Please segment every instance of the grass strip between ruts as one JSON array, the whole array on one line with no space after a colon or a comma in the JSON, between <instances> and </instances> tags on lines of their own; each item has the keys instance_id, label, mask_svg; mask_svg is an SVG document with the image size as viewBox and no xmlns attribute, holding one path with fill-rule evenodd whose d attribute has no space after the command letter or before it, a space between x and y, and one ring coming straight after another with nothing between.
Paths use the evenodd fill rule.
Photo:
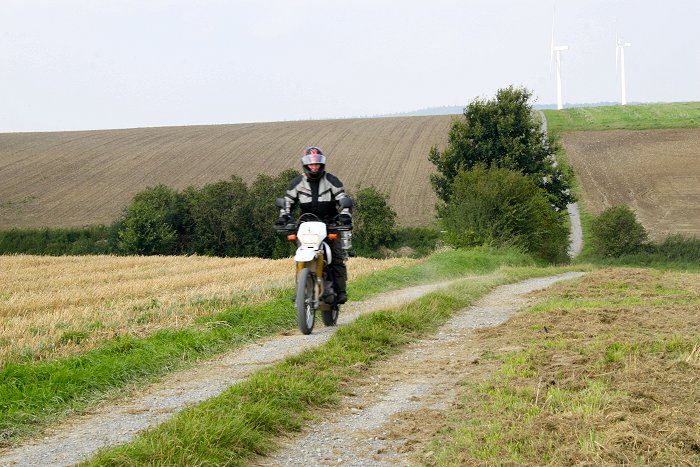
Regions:
<instances>
[{"instance_id":1,"label":"grass strip between ruts","mask_svg":"<svg viewBox=\"0 0 700 467\"><path fill-rule=\"evenodd\" d=\"M142 385L172 371L255 339L295 327L295 316L289 300L291 290L282 290L277 297L265 303L252 305L234 305L222 312L200 321L196 327L179 330L166 330L141 338L121 336L98 348L77 356L51 361L7 365L0 372L0 444L34 433L38 427L57 420L70 411L85 409L111 393L135 385ZM529 257L513 251L478 250L448 251L437 253L418 265L407 268L393 268L349 283L349 293L353 300L363 299L380 292L425 282L457 277L464 274L490 272L502 265L533 265Z\"/></svg>"},{"instance_id":2,"label":"grass strip between ruts","mask_svg":"<svg viewBox=\"0 0 700 467\"><path fill-rule=\"evenodd\" d=\"M456 310L466 307L495 286L528 277L554 274L553 270L533 269L506 269L472 280L459 282L446 289L431 293L407 305L366 315L339 329L327 343L258 372L245 381L233 386L220 395L181 412L168 422L147 431L132 442L100 453L86 464L91 465L236 465L251 455L268 453L274 446L274 436L299 429L314 407L327 406L338 401L344 382L355 376L372 363L398 351L405 344L436 329Z\"/></svg>"}]
</instances>

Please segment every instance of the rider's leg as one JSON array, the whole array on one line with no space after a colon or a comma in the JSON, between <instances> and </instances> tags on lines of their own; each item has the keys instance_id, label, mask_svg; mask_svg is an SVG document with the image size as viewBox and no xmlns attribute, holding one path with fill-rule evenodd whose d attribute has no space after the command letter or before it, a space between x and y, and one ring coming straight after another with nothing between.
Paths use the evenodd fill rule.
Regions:
<instances>
[{"instance_id":1,"label":"rider's leg","mask_svg":"<svg viewBox=\"0 0 700 467\"><path fill-rule=\"evenodd\" d=\"M335 290L337 294L337 301L340 305L347 301L346 287L347 275L347 271L344 259L344 253L342 249L340 239L335 240L330 242L330 245L333 259L330 265L335 279Z\"/></svg>"}]
</instances>

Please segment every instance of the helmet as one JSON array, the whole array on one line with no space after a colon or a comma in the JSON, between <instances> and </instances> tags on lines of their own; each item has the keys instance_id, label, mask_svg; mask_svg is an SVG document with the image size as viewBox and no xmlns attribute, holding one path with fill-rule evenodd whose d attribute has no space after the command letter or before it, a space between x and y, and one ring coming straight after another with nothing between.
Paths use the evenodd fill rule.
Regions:
<instances>
[{"instance_id":1,"label":"helmet","mask_svg":"<svg viewBox=\"0 0 700 467\"><path fill-rule=\"evenodd\" d=\"M314 180L318 179L323 176L325 167L326 159L324 155L320 149L316 147L309 147L304 150L304 154L301 160L304 171L307 177ZM311 172L308 166L311 164L320 164L321 166L319 172Z\"/></svg>"}]
</instances>

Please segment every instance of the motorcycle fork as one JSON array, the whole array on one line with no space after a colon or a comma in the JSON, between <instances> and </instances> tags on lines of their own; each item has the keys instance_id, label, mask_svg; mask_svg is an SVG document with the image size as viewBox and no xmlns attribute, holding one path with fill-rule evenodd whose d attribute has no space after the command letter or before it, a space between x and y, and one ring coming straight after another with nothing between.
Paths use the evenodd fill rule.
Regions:
<instances>
[{"instance_id":1,"label":"motorcycle fork","mask_svg":"<svg viewBox=\"0 0 700 467\"><path fill-rule=\"evenodd\" d=\"M319 300L323 296L325 283L324 285L324 277L323 273L325 265L325 258L323 252L317 256L316 273L316 288L317 294L316 298Z\"/></svg>"},{"instance_id":2,"label":"motorcycle fork","mask_svg":"<svg viewBox=\"0 0 700 467\"><path fill-rule=\"evenodd\" d=\"M315 259L316 263L316 278L314 291L315 291L314 301L318 303L324 291L323 274L325 263L325 259L323 254L319 254ZM296 262L296 277L298 278L300 272L309 266L309 262Z\"/></svg>"}]
</instances>

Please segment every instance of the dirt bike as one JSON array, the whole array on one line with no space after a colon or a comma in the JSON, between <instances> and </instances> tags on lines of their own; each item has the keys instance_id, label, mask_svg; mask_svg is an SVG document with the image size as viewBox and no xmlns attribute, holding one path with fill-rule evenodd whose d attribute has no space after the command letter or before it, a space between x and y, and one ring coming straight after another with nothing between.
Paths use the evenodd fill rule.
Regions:
<instances>
[{"instance_id":1,"label":"dirt bike","mask_svg":"<svg viewBox=\"0 0 700 467\"><path fill-rule=\"evenodd\" d=\"M313 214L303 213L296 222L292 220L283 226L275 225L276 230L281 233L289 233L288 240L296 241L298 246L294 257L296 264L296 294L294 300L298 326L301 332L306 335L312 332L315 322L316 311L320 309L322 320L325 326L334 326L337 322L340 306L337 302L337 295L333 287L334 282L330 266L332 259L331 248L325 239L334 240L340 237L345 261L351 246L351 235L352 225L341 224L337 215L332 223L326 224ZM340 202L341 207L352 207L352 201L348 197ZM283 207L284 200L280 197L276 203L278 207Z\"/></svg>"}]
</instances>

